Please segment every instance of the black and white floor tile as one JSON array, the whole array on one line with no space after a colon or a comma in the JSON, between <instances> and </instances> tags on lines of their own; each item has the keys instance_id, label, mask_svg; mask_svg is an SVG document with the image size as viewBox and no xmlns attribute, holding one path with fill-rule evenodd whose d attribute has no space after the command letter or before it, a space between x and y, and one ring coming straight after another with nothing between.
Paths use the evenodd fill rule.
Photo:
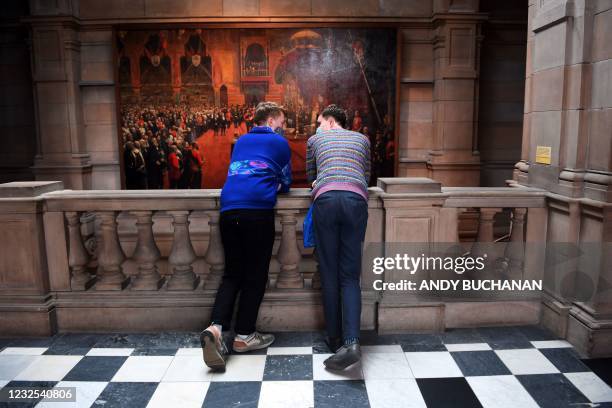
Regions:
<instances>
[{"instance_id":1,"label":"black and white floor tile","mask_svg":"<svg viewBox=\"0 0 612 408\"><path fill-rule=\"evenodd\" d=\"M518 327L450 330L441 334L377 335L370 331L361 334L363 361L346 372L340 373L326 370L322 362L330 355L319 332L276 333L277 339L271 348L251 353L230 355L225 373L212 372L203 364L198 333L120 334L64 334L46 338L0 339L0 387L77 387L77 402L0 403L0 407L39 407L52 408L75 407L271 407L351 407L393 408L444 407L612 407L612 359L583 360L567 342L558 339L539 327Z\"/></svg>"}]
</instances>

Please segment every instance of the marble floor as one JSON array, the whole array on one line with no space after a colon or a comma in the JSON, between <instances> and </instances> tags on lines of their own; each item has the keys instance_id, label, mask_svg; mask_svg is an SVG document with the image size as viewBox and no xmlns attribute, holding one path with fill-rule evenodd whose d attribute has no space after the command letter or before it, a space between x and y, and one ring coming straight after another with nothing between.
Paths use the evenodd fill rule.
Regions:
<instances>
[{"instance_id":1,"label":"marble floor","mask_svg":"<svg viewBox=\"0 0 612 408\"><path fill-rule=\"evenodd\" d=\"M76 387L76 402L46 402L42 400L18 403L0 402L1 407L207 407L335 407L381 407L471 407L612 407L612 359L582 360L568 343L535 326L497 328L458 329L439 334L376 335L372 332L363 332L361 337L363 356L361 363L344 373L326 371L322 362L329 354L320 332L300 332L278 333L275 343L266 350L229 356L226 373L212 373L203 363L197 333L113 334L61 334L47 338L0 339L0 394L21 387Z\"/></svg>"}]
</instances>

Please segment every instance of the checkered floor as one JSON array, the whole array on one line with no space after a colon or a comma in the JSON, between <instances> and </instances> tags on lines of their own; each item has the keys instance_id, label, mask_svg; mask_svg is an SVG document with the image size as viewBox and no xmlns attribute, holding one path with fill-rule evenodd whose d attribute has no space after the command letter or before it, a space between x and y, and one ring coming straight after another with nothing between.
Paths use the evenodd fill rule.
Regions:
<instances>
[{"instance_id":1,"label":"checkered floor","mask_svg":"<svg viewBox=\"0 0 612 408\"><path fill-rule=\"evenodd\" d=\"M329 355L320 332L276 333L278 339L269 349L247 354L230 355L225 373L212 373L203 365L197 333L121 334L66 334L48 338L22 339L0 339L0 387L77 387L77 403L4 404L0 406L73 407L284 407L383 407L555 407L612 407L612 359L581 360L568 343L558 340L540 327L523 327L450 330L443 334L411 334L379 336L371 332L362 333L363 358L360 365L342 374L326 371L322 362Z\"/></svg>"}]
</instances>

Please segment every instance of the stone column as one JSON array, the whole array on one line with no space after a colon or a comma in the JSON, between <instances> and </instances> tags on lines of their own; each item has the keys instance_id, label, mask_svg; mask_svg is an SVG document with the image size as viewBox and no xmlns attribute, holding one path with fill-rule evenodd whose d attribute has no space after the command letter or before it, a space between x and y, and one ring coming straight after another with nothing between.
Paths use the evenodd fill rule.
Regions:
<instances>
[{"instance_id":1,"label":"stone column","mask_svg":"<svg viewBox=\"0 0 612 408\"><path fill-rule=\"evenodd\" d=\"M517 164L514 179L521 183L543 188L561 195L577 198L584 196L597 200L612 202L612 170L610 166L612 154L609 130L611 121L608 112L612 105L609 75L611 58L606 30L612 21L612 14L609 5L598 2L569 3L561 1L538 2L533 0L529 4L525 104L525 114L522 149L522 160Z\"/></svg>"},{"instance_id":2,"label":"stone column","mask_svg":"<svg viewBox=\"0 0 612 408\"><path fill-rule=\"evenodd\" d=\"M80 29L81 53L81 73L80 86L82 106L85 143L92 167L91 174L91 189L97 190L108 189L121 189L123 174L121 170L120 160L122 156L117 122L121 123L121 119L117 114L116 87L114 75L117 68L113 62L114 58L113 47L116 40L112 26L95 25Z\"/></svg>"},{"instance_id":3,"label":"stone column","mask_svg":"<svg viewBox=\"0 0 612 408\"><path fill-rule=\"evenodd\" d=\"M85 139L80 84L81 56L78 21L70 16L71 10L58 10L65 2L59 2L56 9L38 10L44 14L53 15L53 19L38 18L31 23L32 37L32 72L37 128L37 155L32 169L37 180L62 180L67 189L89 189L91 185L91 166Z\"/></svg>"},{"instance_id":4,"label":"stone column","mask_svg":"<svg viewBox=\"0 0 612 408\"><path fill-rule=\"evenodd\" d=\"M209 245L205 255L205 259L209 266L209 273L206 279L204 286L205 289L217 289L221 282L223 276L225 264L224 259L224 251L222 243L219 224L220 214L217 210L213 211L208 211L210 231L209 234Z\"/></svg>"},{"instance_id":5,"label":"stone column","mask_svg":"<svg viewBox=\"0 0 612 408\"><path fill-rule=\"evenodd\" d=\"M298 247L296 229L297 220L296 215L300 212L297 210L279 210L278 213L281 217L281 224L282 230L280 246L279 247L277 257L281 267L276 284L276 288L303 288L304 282L298 268L301 257L301 253Z\"/></svg>"},{"instance_id":6,"label":"stone column","mask_svg":"<svg viewBox=\"0 0 612 408\"><path fill-rule=\"evenodd\" d=\"M125 260L125 256L119 242L117 230L116 211L104 211L95 213L100 222L101 236L101 242L98 246L98 261L99 265L98 274L98 279L95 285L95 290L121 290L125 288L129 281L126 277L123 272L122 264Z\"/></svg>"},{"instance_id":7,"label":"stone column","mask_svg":"<svg viewBox=\"0 0 612 408\"><path fill-rule=\"evenodd\" d=\"M2 137L3 145L0 149L0 182L4 183L17 180L34 180L31 167L36 153L36 126L30 67L30 53L31 41L28 35L28 28L20 22L22 13L28 9L28 2L12 3L18 7L8 6L3 7L3 15L2 40L0 44L0 52L4 55L3 62L3 70L2 93L4 97L2 125Z\"/></svg>"},{"instance_id":8,"label":"stone column","mask_svg":"<svg viewBox=\"0 0 612 408\"><path fill-rule=\"evenodd\" d=\"M480 186L480 159L477 140L478 86L481 34L481 23L487 16L477 13L477 2L464 2L467 8L456 14L450 5L450 9L442 8L434 11L434 80L433 103L433 147L429 154L428 166L429 170L428 177L441 182L446 186Z\"/></svg>"},{"instance_id":9,"label":"stone column","mask_svg":"<svg viewBox=\"0 0 612 408\"><path fill-rule=\"evenodd\" d=\"M169 211L168 213L173 216L173 222L174 234L171 252L168 260L173 272L170 278L167 286L169 290L192 290L196 288L199 283L199 279L193 271L192 263L196 260L196 255L192 245L189 233L189 211Z\"/></svg>"},{"instance_id":10,"label":"stone column","mask_svg":"<svg viewBox=\"0 0 612 408\"><path fill-rule=\"evenodd\" d=\"M612 356L612 204L605 204L592 200L584 200L581 204L581 214L582 220L580 230L579 256L576 263L575 277L572 281L573 287L570 295L571 307L568 314L567 325L567 340L582 354L592 358Z\"/></svg>"},{"instance_id":11,"label":"stone column","mask_svg":"<svg viewBox=\"0 0 612 408\"><path fill-rule=\"evenodd\" d=\"M133 257L138 266L138 274L131 286L132 290L157 290L163 285L163 280L160 276L156 263L160 257L160 252L155 242L153 232L152 211L135 211L131 213L137 217L136 225L138 232L138 239L136 248Z\"/></svg>"},{"instance_id":12,"label":"stone column","mask_svg":"<svg viewBox=\"0 0 612 408\"><path fill-rule=\"evenodd\" d=\"M81 233L81 224L80 219L81 213L77 212L66 212L65 216L68 223L69 247L69 257L68 261L71 272L71 277L70 286L72 291L86 290L93 283L91 274L87 270L87 264L89 260L89 255L84 246Z\"/></svg>"},{"instance_id":13,"label":"stone column","mask_svg":"<svg viewBox=\"0 0 612 408\"><path fill-rule=\"evenodd\" d=\"M525 74L525 80L523 124L521 151L521 160L515 164L515 168L513 176L514 180L522 184L528 184L528 176L530 161L529 155L530 143L531 127L532 105L531 101L532 95L533 72L534 34L532 28L532 21L537 7L535 0L530 0L528 7L527 36Z\"/></svg>"}]
</instances>

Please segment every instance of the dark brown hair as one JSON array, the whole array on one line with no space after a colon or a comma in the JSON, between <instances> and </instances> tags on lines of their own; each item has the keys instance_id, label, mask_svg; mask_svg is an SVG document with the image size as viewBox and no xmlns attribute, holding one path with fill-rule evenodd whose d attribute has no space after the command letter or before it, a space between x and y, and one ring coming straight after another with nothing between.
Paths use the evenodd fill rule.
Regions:
<instances>
[{"instance_id":1,"label":"dark brown hair","mask_svg":"<svg viewBox=\"0 0 612 408\"><path fill-rule=\"evenodd\" d=\"M256 125L263 125L269 117L275 118L282 114L286 113L283 107L274 102L261 102L255 107L254 121Z\"/></svg>"},{"instance_id":2,"label":"dark brown hair","mask_svg":"<svg viewBox=\"0 0 612 408\"><path fill-rule=\"evenodd\" d=\"M326 119L330 116L334 118L337 123L345 129L347 120L346 112L340 107L334 104L331 104L324 109L321 113L321 116Z\"/></svg>"}]
</instances>

